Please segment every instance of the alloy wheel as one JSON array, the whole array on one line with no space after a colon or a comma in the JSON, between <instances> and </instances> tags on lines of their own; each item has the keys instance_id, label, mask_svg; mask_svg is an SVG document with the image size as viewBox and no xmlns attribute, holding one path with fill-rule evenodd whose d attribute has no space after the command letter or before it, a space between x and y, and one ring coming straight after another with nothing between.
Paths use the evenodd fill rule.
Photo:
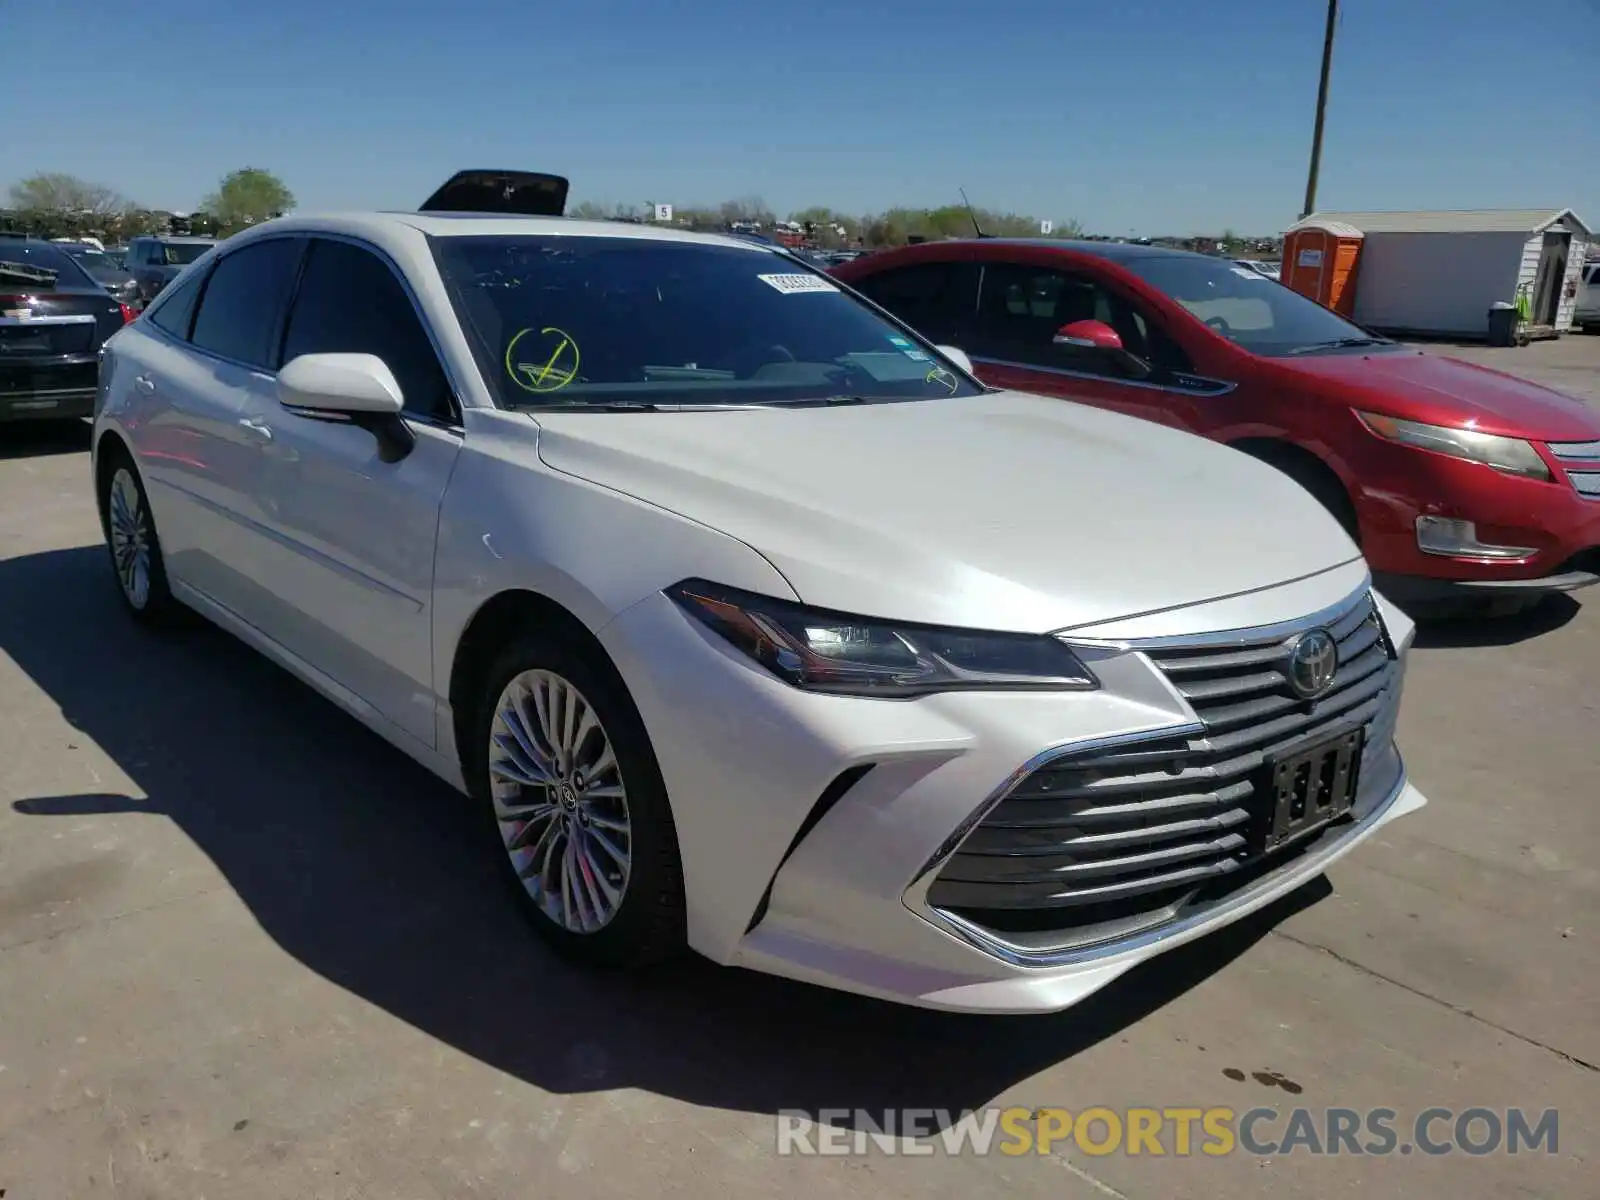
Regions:
<instances>
[{"instance_id":1,"label":"alloy wheel","mask_svg":"<svg viewBox=\"0 0 1600 1200\"><path fill-rule=\"evenodd\" d=\"M572 933L591 934L611 923L626 895L631 872L632 832L626 789L610 737L588 699L569 681L553 671L534 669L520 672L503 688L491 724L488 766L494 812L502 840L526 891L548 919Z\"/></svg>"},{"instance_id":2,"label":"alloy wheel","mask_svg":"<svg viewBox=\"0 0 1600 1200\"><path fill-rule=\"evenodd\" d=\"M114 474L109 491L108 527L114 566L126 599L137 610L143 610L149 602L151 586L151 532L148 513L138 484L127 467L119 467Z\"/></svg>"}]
</instances>

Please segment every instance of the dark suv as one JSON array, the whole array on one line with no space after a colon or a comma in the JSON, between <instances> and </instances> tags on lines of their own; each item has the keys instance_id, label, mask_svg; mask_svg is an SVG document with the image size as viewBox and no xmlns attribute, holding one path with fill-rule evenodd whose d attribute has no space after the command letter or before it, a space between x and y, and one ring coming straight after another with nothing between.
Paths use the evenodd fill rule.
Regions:
<instances>
[{"instance_id":1,"label":"dark suv","mask_svg":"<svg viewBox=\"0 0 1600 1200\"><path fill-rule=\"evenodd\" d=\"M190 236L148 236L131 239L124 266L135 278L139 305L147 305L187 266L195 261L216 244L216 239Z\"/></svg>"}]
</instances>

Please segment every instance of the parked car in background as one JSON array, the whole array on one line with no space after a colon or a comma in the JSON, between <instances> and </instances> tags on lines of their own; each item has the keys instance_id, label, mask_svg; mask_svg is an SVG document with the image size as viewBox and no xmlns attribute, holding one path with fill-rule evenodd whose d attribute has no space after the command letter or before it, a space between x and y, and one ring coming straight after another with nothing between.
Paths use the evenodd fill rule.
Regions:
<instances>
[{"instance_id":1,"label":"parked car in background","mask_svg":"<svg viewBox=\"0 0 1600 1200\"><path fill-rule=\"evenodd\" d=\"M1265 277L1277 281L1281 279L1281 269L1279 264L1255 259L1235 259L1231 260L1237 265L1252 270Z\"/></svg>"},{"instance_id":2,"label":"parked car in background","mask_svg":"<svg viewBox=\"0 0 1600 1200\"><path fill-rule=\"evenodd\" d=\"M125 267L135 278L140 305L148 305L174 278L216 244L216 239L207 237L162 235L139 237L130 240Z\"/></svg>"},{"instance_id":3,"label":"parked car in background","mask_svg":"<svg viewBox=\"0 0 1600 1200\"><path fill-rule=\"evenodd\" d=\"M140 304L137 285L133 275L122 267L111 253L82 242L68 243L57 243L62 251L70 256L96 281L121 303L136 307Z\"/></svg>"},{"instance_id":4,"label":"parked car in background","mask_svg":"<svg viewBox=\"0 0 1600 1200\"><path fill-rule=\"evenodd\" d=\"M1600 261L1585 265L1583 278L1577 294L1574 315L1574 324L1585 330L1600 327Z\"/></svg>"},{"instance_id":5,"label":"parked car in background","mask_svg":"<svg viewBox=\"0 0 1600 1200\"><path fill-rule=\"evenodd\" d=\"M1387 595L1415 601L1509 612L1544 595L1600 583L1600 412L1578 400L1515 377L1378 338L1321 306L1228 260L1168 249L1122 244L985 239L911 246L832 269L834 274L936 341L966 348L986 383L1109 408L1230 444L1300 480L1356 537Z\"/></svg>"},{"instance_id":6,"label":"parked car in background","mask_svg":"<svg viewBox=\"0 0 1600 1200\"><path fill-rule=\"evenodd\" d=\"M445 187L423 211L274 219L228 239L108 345L91 465L116 586L129 613L150 622L193 608L269 655L472 798L512 895L554 948L587 963L638 965L692 947L716 961L943 1010L1046 1012L1068 1007L1147 958L1231 923L1314 877L1388 821L1421 805L1393 742L1410 621L1371 590L1367 566L1338 524L1283 475L1202 440L1094 409L983 389L960 360L787 254L754 241L650 226L562 220L562 201L491 175L492 186Z\"/></svg>"},{"instance_id":7,"label":"parked car in background","mask_svg":"<svg viewBox=\"0 0 1600 1200\"><path fill-rule=\"evenodd\" d=\"M127 246L118 244L106 247L104 253L120 268L126 269Z\"/></svg>"},{"instance_id":8,"label":"parked car in background","mask_svg":"<svg viewBox=\"0 0 1600 1200\"><path fill-rule=\"evenodd\" d=\"M0 239L0 422L85 417L91 415L97 388L98 356L104 342L135 316L130 306L117 301L60 247L40 239Z\"/></svg>"}]
</instances>

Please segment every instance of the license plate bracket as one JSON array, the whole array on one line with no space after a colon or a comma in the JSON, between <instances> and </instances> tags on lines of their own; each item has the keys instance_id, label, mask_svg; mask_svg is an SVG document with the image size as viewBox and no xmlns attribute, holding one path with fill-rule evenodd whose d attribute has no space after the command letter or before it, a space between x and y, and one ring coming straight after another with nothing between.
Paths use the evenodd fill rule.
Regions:
<instances>
[{"instance_id":1,"label":"license plate bracket","mask_svg":"<svg viewBox=\"0 0 1600 1200\"><path fill-rule=\"evenodd\" d=\"M1257 822L1257 852L1269 853L1349 814L1357 794L1364 731L1358 727L1295 752L1268 761L1257 794L1264 795L1265 802Z\"/></svg>"}]
</instances>

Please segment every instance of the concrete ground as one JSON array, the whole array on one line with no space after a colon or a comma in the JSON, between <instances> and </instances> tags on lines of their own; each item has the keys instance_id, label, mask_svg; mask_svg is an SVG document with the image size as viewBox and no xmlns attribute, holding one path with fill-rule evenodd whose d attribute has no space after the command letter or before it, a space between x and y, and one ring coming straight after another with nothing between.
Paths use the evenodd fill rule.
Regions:
<instances>
[{"instance_id":1,"label":"concrete ground","mask_svg":"<svg viewBox=\"0 0 1600 1200\"><path fill-rule=\"evenodd\" d=\"M1530 618L1427 630L1413 655L1400 738L1415 780L1433 800L1294 897L1241 927L1170 954L1057 1018L975 1019L899 1009L693 962L631 980L589 976L555 962L521 927L493 877L465 803L276 668L211 629L160 638L134 628L119 611L92 509L83 434L0 429L0 1194L8 1200L69 1197L343 1198L700 1196L714 1186L749 1197L1332 1197L1575 1197L1596 1195L1600 1081L1600 737L1600 599L1558 599ZM1560 1109L1559 1153L1484 1157L1091 1157L1072 1147L1041 1156L777 1158L773 1114L789 1108L1054 1106L1392 1107L1402 1127L1428 1106ZM1595 395L1600 337L1490 355L1511 370L1546 370ZM1561 365L1588 344L1590 366Z\"/></svg>"}]
</instances>

